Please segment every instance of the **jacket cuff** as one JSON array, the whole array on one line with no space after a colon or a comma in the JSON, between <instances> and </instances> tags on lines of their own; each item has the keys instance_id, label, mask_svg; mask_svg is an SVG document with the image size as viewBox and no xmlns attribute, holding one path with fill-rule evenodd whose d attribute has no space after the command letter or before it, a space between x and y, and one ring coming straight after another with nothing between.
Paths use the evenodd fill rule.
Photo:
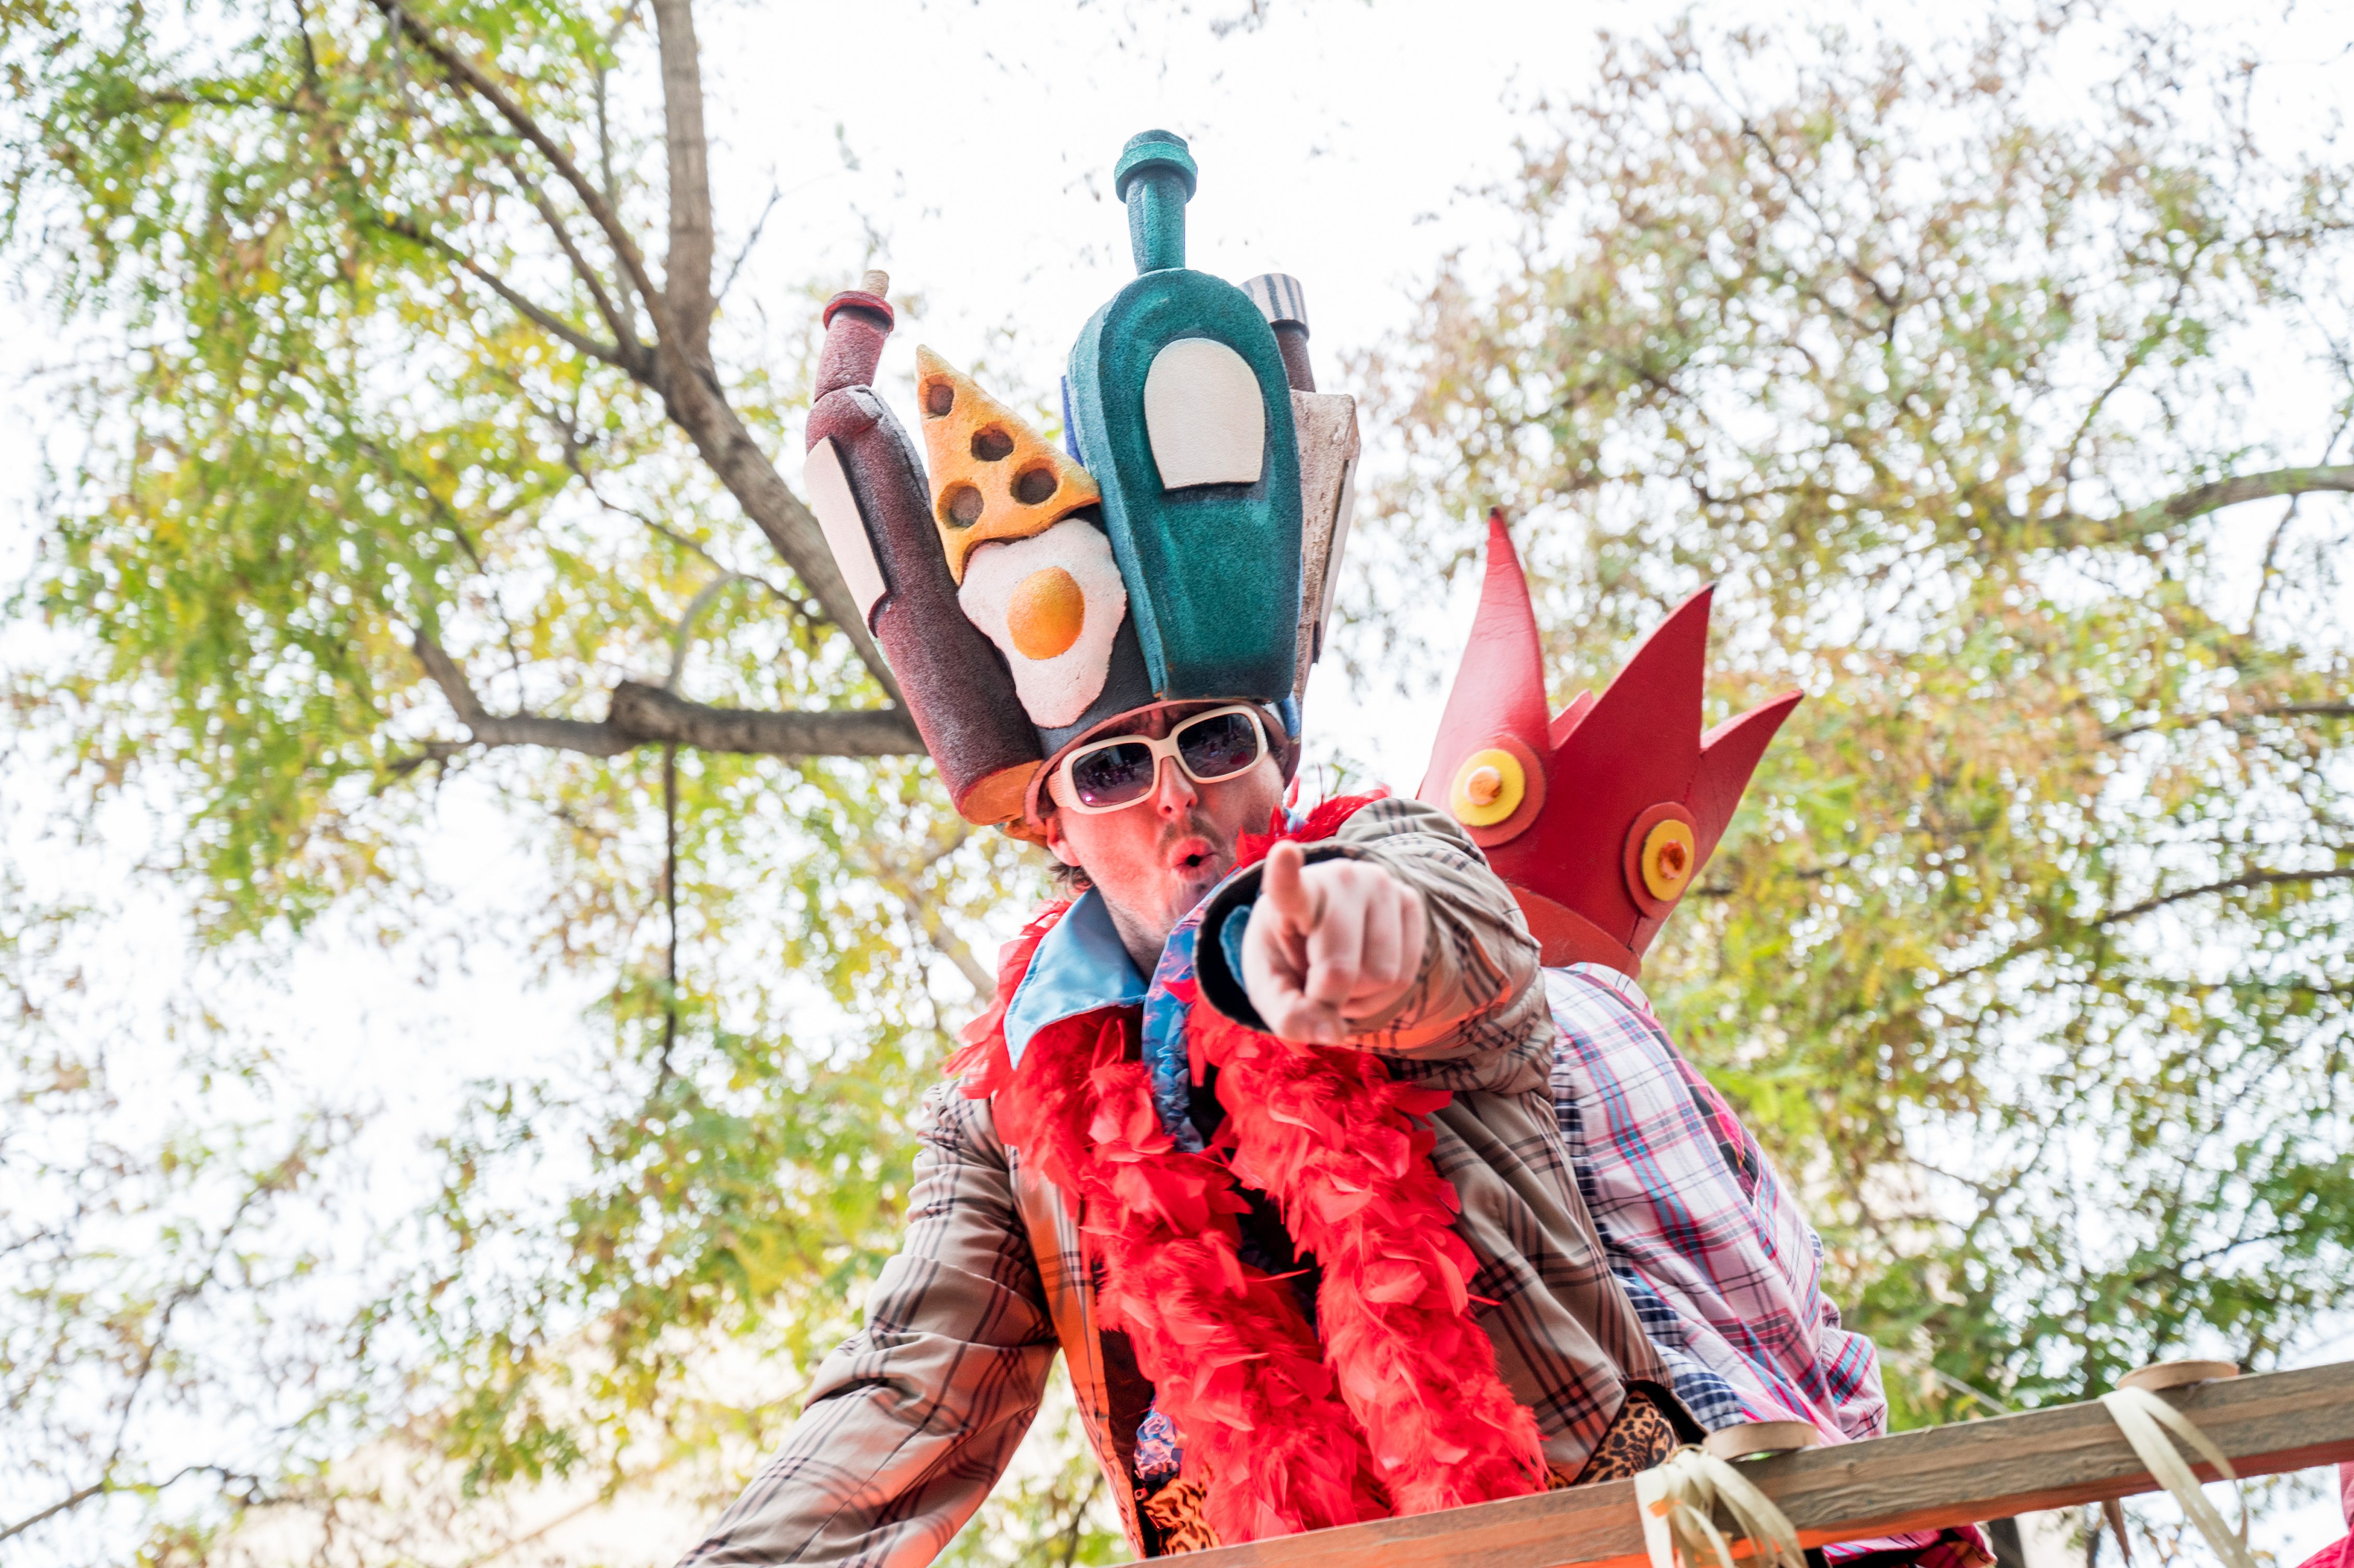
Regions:
<instances>
[{"instance_id":1,"label":"jacket cuff","mask_svg":"<svg viewBox=\"0 0 2354 1568\"><path fill-rule=\"evenodd\" d=\"M1212 895L1201 923L1195 954L1196 975L1201 995L1218 1013L1248 1028L1266 1033L1267 1026L1250 1001L1242 980L1243 941L1252 910L1259 895L1264 869L1263 863L1236 874ZM1365 858L1358 845L1326 842L1304 845L1306 864L1328 860Z\"/></svg>"}]
</instances>

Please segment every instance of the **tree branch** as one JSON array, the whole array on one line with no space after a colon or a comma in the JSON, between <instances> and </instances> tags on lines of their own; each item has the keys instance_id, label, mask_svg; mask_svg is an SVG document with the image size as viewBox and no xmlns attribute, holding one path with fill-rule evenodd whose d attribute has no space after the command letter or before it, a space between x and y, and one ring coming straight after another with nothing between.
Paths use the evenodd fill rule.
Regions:
<instances>
[{"instance_id":1,"label":"tree branch","mask_svg":"<svg viewBox=\"0 0 2354 1568\"><path fill-rule=\"evenodd\" d=\"M593 339L525 296L449 242L405 220L375 220L379 228L443 255L490 289L525 318L584 354L628 370L631 366L620 347Z\"/></svg>"},{"instance_id":2,"label":"tree branch","mask_svg":"<svg viewBox=\"0 0 2354 1568\"><path fill-rule=\"evenodd\" d=\"M486 711L456 661L429 635L419 632L413 641L417 656L470 734L471 744L487 747L535 746L610 758L646 745L684 745L709 752L794 758L921 756L924 747L904 709L764 711L722 708L697 704L642 683L622 682L612 692L608 717L599 723L525 714L495 715Z\"/></svg>"},{"instance_id":3,"label":"tree branch","mask_svg":"<svg viewBox=\"0 0 2354 1568\"><path fill-rule=\"evenodd\" d=\"M12 1523L0 1526L0 1542L4 1542L37 1526L51 1518L73 1510L93 1498L111 1490L110 1482L102 1480L81 1488L60 1499Z\"/></svg>"},{"instance_id":4,"label":"tree branch","mask_svg":"<svg viewBox=\"0 0 2354 1568\"><path fill-rule=\"evenodd\" d=\"M996 979L972 952L969 945L952 933L943 931L940 935L928 938L933 947L949 960L972 987L979 1002L984 1005L994 1001L996 993Z\"/></svg>"},{"instance_id":5,"label":"tree branch","mask_svg":"<svg viewBox=\"0 0 2354 1568\"><path fill-rule=\"evenodd\" d=\"M812 514L789 488L732 408L696 372L665 379L663 391L670 416L688 435L705 461L838 628L847 633L871 674L895 701L901 697L896 681L875 642Z\"/></svg>"},{"instance_id":6,"label":"tree branch","mask_svg":"<svg viewBox=\"0 0 2354 1568\"><path fill-rule=\"evenodd\" d=\"M1841 248L1837 237L1840 227L1831 222L1794 173L1785 168L1770 140L1743 113L1740 119L1740 132L1756 146L1792 196L1814 220L1818 235L1851 278L1872 294L1887 313L1886 327L1892 329L1904 304L1900 297L1892 295L1856 259L1852 259ZM1723 103L1733 108L1733 100L1702 72L1702 78Z\"/></svg>"},{"instance_id":7,"label":"tree branch","mask_svg":"<svg viewBox=\"0 0 2354 1568\"><path fill-rule=\"evenodd\" d=\"M2284 704L2232 712L2196 714L2132 725L2103 732L2103 740L2113 743L2140 734L2212 722L2241 727L2254 720L2271 717L2354 718L2354 702L2310 702Z\"/></svg>"},{"instance_id":8,"label":"tree branch","mask_svg":"<svg viewBox=\"0 0 2354 1568\"><path fill-rule=\"evenodd\" d=\"M915 909L917 925L928 944L953 965L974 990L977 1000L984 1006L995 1000L996 980L990 968L981 962L964 940L948 924L937 900L921 896L904 878L897 883L897 889Z\"/></svg>"},{"instance_id":9,"label":"tree branch","mask_svg":"<svg viewBox=\"0 0 2354 1568\"><path fill-rule=\"evenodd\" d=\"M302 102L238 96L192 90L170 90L142 92L135 101L142 107L207 107L232 110L260 109L289 116L308 115L312 110Z\"/></svg>"},{"instance_id":10,"label":"tree branch","mask_svg":"<svg viewBox=\"0 0 2354 1568\"><path fill-rule=\"evenodd\" d=\"M2091 925L2103 927L2129 921L2164 906L2206 895L2264 886L2354 879L2354 868L2336 868L2301 872L2256 872L2160 895L2097 917ZM1985 973L1999 970L2013 961L2052 946L2057 938L2049 929L2031 938L2010 944L1999 952L1956 969L1939 971L1924 991L1934 991Z\"/></svg>"},{"instance_id":11,"label":"tree branch","mask_svg":"<svg viewBox=\"0 0 2354 1568\"><path fill-rule=\"evenodd\" d=\"M560 144L519 103L485 73L442 43L396 0L370 0L374 5L440 67L451 81L482 98L521 136L538 151L576 194L604 236L653 317L659 336L667 340L675 334L664 294L654 286L642 256L620 218Z\"/></svg>"},{"instance_id":12,"label":"tree branch","mask_svg":"<svg viewBox=\"0 0 2354 1568\"><path fill-rule=\"evenodd\" d=\"M753 224L726 274L714 292L714 309L725 298L752 250L757 246L769 218L780 200L783 193L779 187L772 185L771 192L759 215Z\"/></svg>"},{"instance_id":13,"label":"tree branch","mask_svg":"<svg viewBox=\"0 0 2354 1568\"><path fill-rule=\"evenodd\" d=\"M193 1475L212 1475L224 1488L241 1483L246 1494L237 1500L249 1507L261 1500L262 1483L260 1477L217 1464L196 1463L185 1466L158 1483L117 1482L109 1478L87 1485L63 1499L12 1524L0 1527L0 1542L5 1542L61 1513L67 1512L99 1496L129 1491L159 1492Z\"/></svg>"},{"instance_id":14,"label":"tree branch","mask_svg":"<svg viewBox=\"0 0 2354 1568\"><path fill-rule=\"evenodd\" d=\"M629 518L659 537L701 559L735 579L752 584L805 620L813 623L826 620L822 608L797 597L760 575L748 572L717 557L709 548L684 534L632 507L609 499L601 491L580 458L582 445L575 429L563 420L551 418L564 444L567 464L601 508L619 516Z\"/></svg>"},{"instance_id":15,"label":"tree branch","mask_svg":"<svg viewBox=\"0 0 2354 1568\"><path fill-rule=\"evenodd\" d=\"M709 364L709 325L714 308L712 283L715 241L698 47L690 0L652 0L661 66L668 163L669 236L664 281L682 355L699 368Z\"/></svg>"},{"instance_id":16,"label":"tree branch","mask_svg":"<svg viewBox=\"0 0 2354 1568\"><path fill-rule=\"evenodd\" d=\"M959 824L952 836L912 869L902 860L878 855L865 859L862 868L867 875L904 902L908 918L929 947L950 962L968 981L982 1005L995 1000L996 977L948 923L940 901L925 894L921 878L941 860L957 851L969 838L970 829Z\"/></svg>"},{"instance_id":17,"label":"tree branch","mask_svg":"<svg viewBox=\"0 0 2354 1568\"><path fill-rule=\"evenodd\" d=\"M697 591L673 628L672 659L662 689L674 694L682 678L694 629L704 611L719 592L737 582L751 583L755 580L723 569Z\"/></svg>"},{"instance_id":18,"label":"tree branch","mask_svg":"<svg viewBox=\"0 0 2354 1568\"><path fill-rule=\"evenodd\" d=\"M14 1538L97 1497L127 1490L162 1491L190 1475L203 1473L259 1486L258 1478L210 1463L189 1464L161 1482L146 1485L116 1481L113 1474L125 1458L127 1437L138 1402L165 1348L177 1311L216 1282L229 1247L253 1210L292 1176L298 1178L317 1149L306 1130L285 1157L265 1171L255 1172L204 1256L198 1272L181 1280L164 1299L122 1398L112 1437L97 1479L24 1518L0 1526L0 1542Z\"/></svg>"},{"instance_id":19,"label":"tree branch","mask_svg":"<svg viewBox=\"0 0 2354 1568\"><path fill-rule=\"evenodd\" d=\"M2165 531L2180 523L2242 503L2320 492L2354 493L2354 464L2284 469L2232 477L2201 485L2158 503L2105 520L2067 517L2054 520L2052 526L2061 544L2076 545L2119 542Z\"/></svg>"},{"instance_id":20,"label":"tree branch","mask_svg":"<svg viewBox=\"0 0 2354 1568\"><path fill-rule=\"evenodd\" d=\"M904 709L766 712L706 706L641 683L623 682L615 687L608 726L631 737L633 745L658 742L692 746L708 751L792 757L877 757L923 754L922 743Z\"/></svg>"},{"instance_id":21,"label":"tree branch","mask_svg":"<svg viewBox=\"0 0 2354 1568\"><path fill-rule=\"evenodd\" d=\"M438 642L420 630L412 644L421 662L476 744L490 747L515 745L534 745L603 757L614 756L631 748L631 744L601 724L524 714L503 715L490 714L482 705L461 667Z\"/></svg>"},{"instance_id":22,"label":"tree branch","mask_svg":"<svg viewBox=\"0 0 2354 1568\"><path fill-rule=\"evenodd\" d=\"M600 228L654 322L656 381L670 418L686 432L707 464L851 641L869 673L896 702L901 694L812 514L791 492L721 392L706 364L690 357L668 298L653 285L643 259L612 209L551 135L488 76L441 43L395 0L370 2L439 64L451 81L479 95L547 159ZM707 293L709 263L705 255L702 285Z\"/></svg>"},{"instance_id":23,"label":"tree branch","mask_svg":"<svg viewBox=\"0 0 2354 1568\"><path fill-rule=\"evenodd\" d=\"M2106 926L2123 923L2172 904L2211 895L2265 886L2354 879L2354 867L2290 872L2252 872L2234 877L2160 895L2099 917L2098 925Z\"/></svg>"},{"instance_id":24,"label":"tree branch","mask_svg":"<svg viewBox=\"0 0 2354 1568\"><path fill-rule=\"evenodd\" d=\"M2253 638L2262 621L2265 599L2277 576L2274 565L2281 544L2298 515L2301 505L2301 495L2290 504L2275 525L2267 545L2260 568L2258 587L2250 612L2247 635ZM2349 398L2338 426L2332 431L2321 452L2321 462L2327 463L2349 427L2354 427L2354 398ZM2329 340L2341 371L2349 369L2344 351L2337 347L2334 338Z\"/></svg>"},{"instance_id":25,"label":"tree branch","mask_svg":"<svg viewBox=\"0 0 2354 1568\"><path fill-rule=\"evenodd\" d=\"M617 304L604 285L602 277L582 254L564 221L537 183L529 179L511 159L501 157L521 192L537 211L620 344L627 356L626 366L641 379L651 379L652 362L636 334L631 313Z\"/></svg>"}]
</instances>

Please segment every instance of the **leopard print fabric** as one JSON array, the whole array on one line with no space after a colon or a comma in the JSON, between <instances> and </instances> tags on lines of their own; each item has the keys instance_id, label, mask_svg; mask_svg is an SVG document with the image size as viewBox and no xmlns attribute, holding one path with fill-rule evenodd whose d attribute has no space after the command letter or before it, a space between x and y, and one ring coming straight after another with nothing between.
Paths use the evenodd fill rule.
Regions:
<instances>
[{"instance_id":1,"label":"leopard print fabric","mask_svg":"<svg viewBox=\"0 0 2354 1568\"><path fill-rule=\"evenodd\" d=\"M1665 1412L1647 1392L1633 1388L1588 1460L1573 1480L1554 1471L1548 1490L1628 1478L1664 1461L1681 1442Z\"/></svg>"},{"instance_id":2,"label":"leopard print fabric","mask_svg":"<svg viewBox=\"0 0 2354 1568\"><path fill-rule=\"evenodd\" d=\"M1221 1543L1204 1516L1205 1489L1200 1480L1181 1476L1164 1485L1140 1504L1140 1511L1158 1534L1160 1555L1215 1548Z\"/></svg>"}]
</instances>

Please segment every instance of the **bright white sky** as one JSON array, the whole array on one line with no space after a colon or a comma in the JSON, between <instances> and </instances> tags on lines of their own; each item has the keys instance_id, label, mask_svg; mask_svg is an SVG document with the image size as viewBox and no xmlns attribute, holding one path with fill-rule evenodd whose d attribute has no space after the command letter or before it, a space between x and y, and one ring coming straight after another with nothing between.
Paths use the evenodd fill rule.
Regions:
<instances>
[{"instance_id":1,"label":"bright white sky","mask_svg":"<svg viewBox=\"0 0 2354 1568\"><path fill-rule=\"evenodd\" d=\"M1241 5L955 5L882 1L810 13L729 7L708 26L730 45L711 52L719 177L755 202L771 182L800 187L762 244L761 265L787 283L833 266L851 276L871 220L897 287L921 294L927 309L895 344L903 370L919 334L957 363L991 355L991 328L1013 325L1023 334L1018 371L1045 388L1085 316L1134 272L1108 170L1127 136L1157 125L1187 136L1203 175L1189 213L1190 264L1237 280L1267 270L1289 271L1305 281L1326 378L1336 373L1335 352L1366 346L1400 325L1415 289L1445 249L1502 232L1497 216L1465 191L1509 173L1520 113L1549 87L1575 79L1595 54L1595 25L1637 15L1615 5L1497 8L1494 26L1472 25L1467 7L1427 0L1277 0L1263 29L1213 37L1212 20ZM888 59L860 53L860 39L890 39ZM842 169L844 146L861 167Z\"/></svg>"},{"instance_id":2,"label":"bright white sky","mask_svg":"<svg viewBox=\"0 0 2354 1568\"><path fill-rule=\"evenodd\" d=\"M1046 397L1080 323L1133 271L1108 171L1128 135L1158 125L1187 136L1203 174L1189 216L1190 264L1235 279L1282 270L1305 282L1322 385L1342 390L1341 358L1405 328L1418 291L1448 251L1495 245L1510 220L1477 192L1515 167L1514 142L1546 95L1577 90L1596 59L1596 29L1645 29L1662 8L1617 0L1468 5L1459 0L1273 0L1264 26L1215 33L1246 1L882 0L785 6L708 4L702 19L723 255L731 255L773 186L785 192L726 304L729 330L759 334L764 302L782 302L778 331L801 313L790 298L809 279L851 282L873 242L899 297L921 300L894 341L885 389L906 408L913 345L921 340L1012 397ZM402 1149L432 1130L467 1077L578 1045L596 978L540 985L520 955L494 939L470 941L432 990L414 984L416 952L386 954L363 933L333 923L280 977L207 985L232 1023L267 1038L311 1081L385 1102L389 1202ZM48 886L79 886L122 911L88 959L100 989L152 997L192 974L184 929L166 902L137 894L128 874L143 833L134 812L111 812L97 845L36 844L27 772L0 762L0 848ZM481 795L456 791L434 856L451 888L450 931L507 927L538 874L525 834ZM2327 111L2330 75L2345 80L2354 22L2345 7L2296 6L2242 22L2237 5L2190 7L2284 65L2267 79L2282 124ZM19 581L32 557L40 444L58 429L40 397L11 381L0 429L0 581ZM1437 711L1381 697L1363 708L1321 671L1310 711L1399 785L1413 787ZM1886 26L1910 37L1953 24L1956 6L1847 6L1856 28ZM18 300L0 297L0 331L17 371L51 354L51 341ZM1778 19L1832 9L1745 3L1700 5L1704 20ZM2296 1557L2319 1544L2327 1518L2317 1512L2284 1545Z\"/></svg>"}]
</instances>

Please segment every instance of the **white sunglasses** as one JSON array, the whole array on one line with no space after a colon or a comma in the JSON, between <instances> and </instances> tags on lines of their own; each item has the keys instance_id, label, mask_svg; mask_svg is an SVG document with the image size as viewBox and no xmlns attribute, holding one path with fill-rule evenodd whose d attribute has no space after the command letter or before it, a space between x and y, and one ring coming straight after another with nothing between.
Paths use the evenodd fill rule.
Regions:
<instances>
[{"instance_id":1,"label":"white sunglasses","mask_svg":"<svg viewBox=\"0 0 2354 1568\"><path fill-rule=\"evenodd\" d=\"M1055 768L1055 804L1085 815L1124 810L1150 797L1156 786L1161 759L1172 757L1186 776L1197 784L1212 784L1246 772L1268 753L1266 731L1257 710L1239 704L1193 715L1174 726L1164 739L1134 734L1110 737L1076 747Z\"/></svg>"}]
</instances>

